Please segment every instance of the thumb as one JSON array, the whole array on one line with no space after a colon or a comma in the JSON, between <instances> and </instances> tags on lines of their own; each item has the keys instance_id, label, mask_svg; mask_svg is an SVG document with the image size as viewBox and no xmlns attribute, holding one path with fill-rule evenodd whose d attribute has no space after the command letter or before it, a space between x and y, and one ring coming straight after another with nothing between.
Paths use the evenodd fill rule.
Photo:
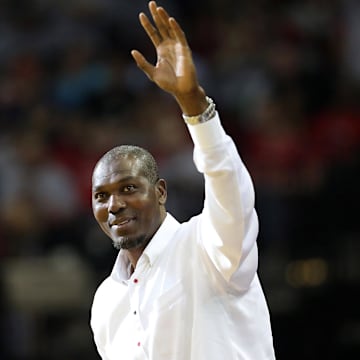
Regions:
<instances>
[{"instance_id":1,"label":"thumb","mask_svg":"<svg viewBox=\"0 0 360 360\"><path fill-rule=\"evenodd\" d=\"M133 50L132 49L131 54L135 61L137 65L147 76L152 82L153 80L154 66L150 64L140 52L136 50Z\"/></svg>"}]
</instances>

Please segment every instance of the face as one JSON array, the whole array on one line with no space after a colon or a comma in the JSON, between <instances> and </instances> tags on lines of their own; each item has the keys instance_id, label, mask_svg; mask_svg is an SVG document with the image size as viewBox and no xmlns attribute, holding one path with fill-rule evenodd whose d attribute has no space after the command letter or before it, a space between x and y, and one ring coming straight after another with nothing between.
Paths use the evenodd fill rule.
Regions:
<instances>
[{"instance_id":1,"label":"face","mask_svg":"<svg viewBox=\"0 0 360 360\"><path fill-rule=\"evenodd\" d=\"M164 180L158 180L156 184L152 184L141 172L141 162L131 157L123 157L111 162L102 162L98 164L93 174L92 199L93 212L96 219L102 229L113 241L115 247L129 250L134 249L145 248L148 243L161 224L166 215L165 207L166 197L166 184Z\"/></svg>"}]
</instances>

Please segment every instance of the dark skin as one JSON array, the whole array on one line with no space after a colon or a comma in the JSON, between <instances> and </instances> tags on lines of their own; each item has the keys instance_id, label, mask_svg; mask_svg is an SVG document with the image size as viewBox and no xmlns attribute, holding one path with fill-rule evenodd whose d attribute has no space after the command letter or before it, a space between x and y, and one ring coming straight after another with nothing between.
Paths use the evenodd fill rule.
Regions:
<instances>
[{"instance_id":1,"label":"dark skin","mask_svg":"<svg viewBox=\"0 0 360 360\"><path fill-rule=\"evenodd\" d=\"M110 163L104 162L99 163L95 169L93 176L93 190L92 203L94 215L101 228L113 241L116 247L124 249L134 269L139 258L152 237L166 217L166 213L165 206L167 194L165 181L161 179L154 184L149 181L142 173L141 168L141 160L130 157L119 159Z\"/></svg>"},{"instance_id":2,"label":"dark skin","mask_svg":"<svg viewBox=\"0 0 360 360\"><path fill-rule=\"evenodd\" d=\"M155 1L149 1L149 9L155 26L153 26L148 18L144 13L140 13L139 18L141 24L155 47L157 58L155 66L150 64L139 51L133 50L131 53L137 65L148 77L152 81L160 88L169 93L174 97L184 114L190 116L198 115L204 112L208 106L204 90L199 85L191 52L185 34L174 18L170 17L163 7L158 7Z\"/></svg>"},{"instance_id":3,"label":"dark skin","mask_svg":"<svg viewBox=\"0 0 360 360\"><path fill-rule=\"evenodd\" d=\"M134 159L123 159L109 164L99 164L96 168L93 175L93 210L95 217L103 231L111 238L116 246L125 250L134 270L140 256L152 237L166 217L165 203L166 199L166 182L161 179L154 185L145 178L141 171L141 165ZM141 24L155 48L157 56L157 60L155 65L150 64L138 50L133 50L131 53L137 65L158 87L172 95L185 115L191 116L198 115L204 112L208 105L205 92L199 84L191 52L186 39L184 32L174 18L170 17L164 8L157 6L156 1L150 1L148 6L153 20L153 25L144 13L140 13L139 18Z\"/></svg>"}]
</instances>

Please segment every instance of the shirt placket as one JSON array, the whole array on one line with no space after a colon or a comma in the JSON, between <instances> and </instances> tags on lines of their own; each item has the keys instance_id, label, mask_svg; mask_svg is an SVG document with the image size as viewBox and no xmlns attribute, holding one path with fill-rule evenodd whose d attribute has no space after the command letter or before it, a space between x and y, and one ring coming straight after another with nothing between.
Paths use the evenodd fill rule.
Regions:
<instances>
[{"instance_id":1,"label":"shirt placket","mask_svg":"<svg viewBox=\"0 0 360 360\"><path fill-rule=\"evenodd\" d=\"M143 259L139 259L137 266L129 281L129 293L130 299L131 315L133 319L134 327L135 331L134 334L134 338L132 339L134 350L135 356L134 360L147 359L146 353L144 347L144 330L141 322L140 315L140 307L141 293L144 285L146 272L148 267L147 263Z\"/></svg>"}]
</instances>

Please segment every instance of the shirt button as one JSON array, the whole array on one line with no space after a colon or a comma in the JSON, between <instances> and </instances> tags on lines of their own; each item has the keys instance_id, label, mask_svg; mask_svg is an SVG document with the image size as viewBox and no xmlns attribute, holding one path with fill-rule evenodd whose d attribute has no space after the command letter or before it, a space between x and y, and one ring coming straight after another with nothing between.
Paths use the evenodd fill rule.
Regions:
<instances>
[{"instance_id":1,"label":"shirt button","mask_svg":"<svg viewBox=\"0 0 360 360\"><path fill-rule=\"evenodd\" d=\"M140 341L139 343L138 341L137 346L140 347L141 345Z\"/></svg>"},{"instance_id":2,"label":"shirt button","mask_svg":"<svg viewBox=\"0 0 360 360\"><path fill-rule=\"evenodd\" d=\"M135 315L137 314L136 310L132 313Z\"/></svg>"},{"instance_id":3,"label":"shirt button","mask_svg":"<svg viewBox=\"0 0 360 360\"><path fill-rule=\"evenodd\" d=\"M133 281L134 283L138 283L138 279L136 277Z\"/></svg>"}]
</instances>

